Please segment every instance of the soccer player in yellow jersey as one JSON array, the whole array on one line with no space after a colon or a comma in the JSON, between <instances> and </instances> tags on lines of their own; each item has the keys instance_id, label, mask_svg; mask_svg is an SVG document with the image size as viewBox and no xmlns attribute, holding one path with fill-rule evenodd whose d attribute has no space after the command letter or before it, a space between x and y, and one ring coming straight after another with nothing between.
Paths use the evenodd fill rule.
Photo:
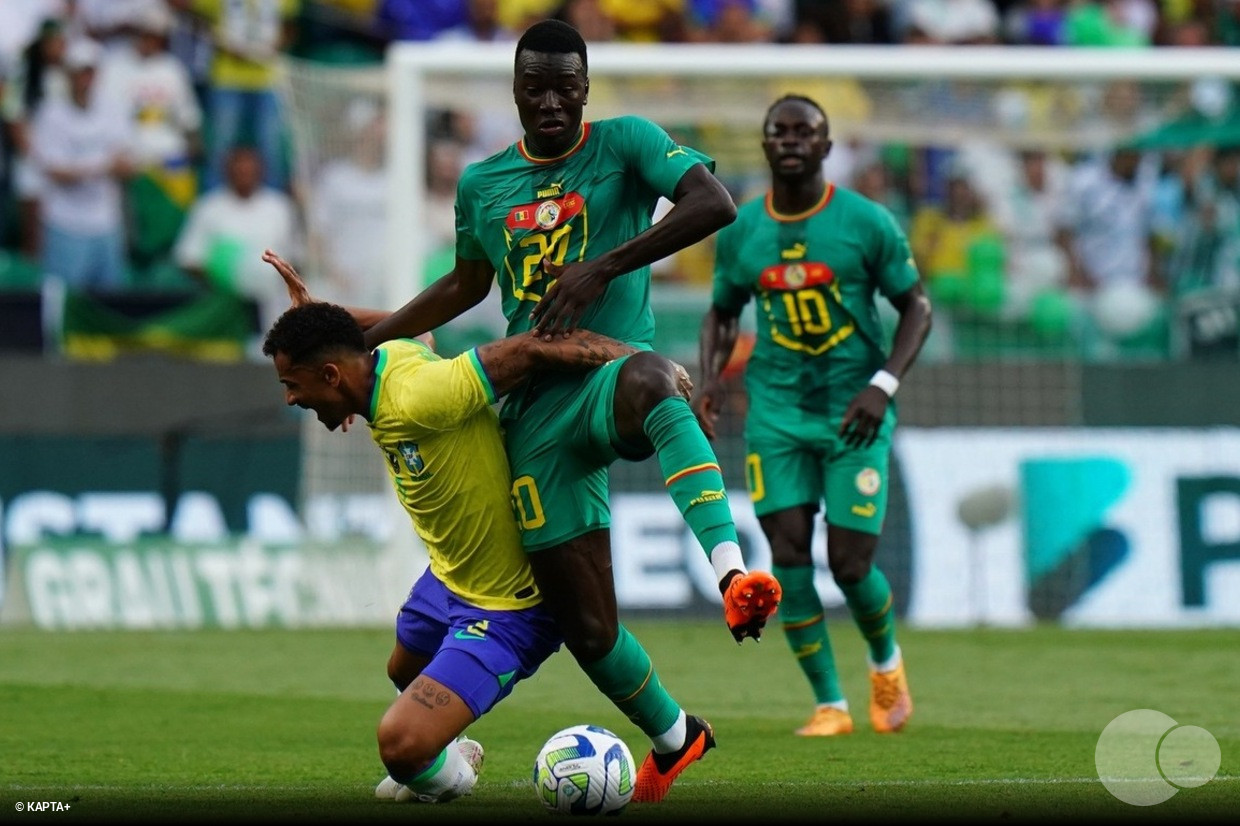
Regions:
<instances>
[{"instance_id":1,"label":"soccer player in yellow jersey","mask_svg":"<svg viewBox=\"0 0 1240 826\"><path fill-rule=\"evenodd\" d=\"M422 341L397 338L368 351L360 328L344 307L313 301L286 310L267 334L262 351L273 359L288 404L312 410L326 427L334 430L359 415L367 420L373 440L383 453L397 494L429 552L430 563L399 612L395 647L387 670L401 691L378 725L379 751L398 797L439 802L470 793L476 781L483 750L475 741L455 739L558 649L563 639L533 580L510 503L510 472L493 403L537 370L591 369L633 352L633 348L590 332L544 342L527 332L479 347L450 360L441 359ZM273 255L266 259L280 268L288 266Z\"/></svg>"}]
</instances>

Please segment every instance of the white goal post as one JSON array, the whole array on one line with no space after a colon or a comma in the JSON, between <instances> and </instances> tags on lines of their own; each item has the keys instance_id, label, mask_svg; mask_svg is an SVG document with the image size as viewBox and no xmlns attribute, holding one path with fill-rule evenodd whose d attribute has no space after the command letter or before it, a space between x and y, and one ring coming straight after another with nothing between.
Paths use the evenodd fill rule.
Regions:
<instances>
[{"instance_id":1,"label":"white goal post","mask_svg":"<svg viewBox=\"0 0 1240 826\"><path fill-rule=\"evenodd\" d=\"M713 80L840 79L922 83L932 81L1071 83L1120 80L1177 85L1203 79L1240 80L1240 58L1235 50L1223 48L1097 49L1018 47L910 47L664 44L638 45L606 43L589 45L589 70L594 90L612 78ZM399 306L424 286L422 237L410 228L423 226L425 131L425 115L430 108L458 102L510 107L513 44L428 44L402 43L391 46L386 57L386 90L388 102L389 241L387 283L392 306ZM754 131L770 95L764 86L760 98L677 97L674 90L661 97L656 84L644 100L625 97L623 111L641 114L708 112L723 121L750 124ZM1111 131L1085 134L1064 123L1076 142L1102 142L1128 136ZM593 92L588 116L595 118L617 114ZM852 126L832 116L833 133ZM902 136L916 136L915 123L899 129ZM871 123L866 134L881 136L886 131ZM950 139L953 130L938 128L937 133ZM1056 137L1043 134L1041 141L1053 145ZM514 113L514 139L520 134ZM830 101L822 101L831 117Z\"/></svg>"}]
</instances>

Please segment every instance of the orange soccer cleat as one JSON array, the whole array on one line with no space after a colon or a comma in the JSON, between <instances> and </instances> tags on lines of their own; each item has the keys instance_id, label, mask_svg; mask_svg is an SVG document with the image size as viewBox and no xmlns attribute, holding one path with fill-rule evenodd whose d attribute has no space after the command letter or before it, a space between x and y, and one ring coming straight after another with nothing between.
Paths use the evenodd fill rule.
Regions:
<instances>
[{"instance_id":1,"label":"orange soccer cleat","mask_svg":"<svg viewBox=\"0 0 1240 826\"><path fill-rule=\"evenodd\" d=\"M828 706L817 708L806 724L794 732L798 736L834 736L852 733L854 729L853 720L848 712L838 708Z\"/></svg>"},{"instance_id":2,"label":"orange soccer cleat","mask_svg":"<svg viewBox=\"0 0 1240 826\"><path fill-rule=\"evenodd\" d=\"M760 639L761 631L770 615L774 613L780 602L782 594L781 586L772 574L762 571L752 571L733 576L723 594L725 621L739 645L745 637Z\"/></svg>"},{"instance_id":3,"label":"orange soccer cleat","mask_svg":"<svg viewBox=\"0 0 1240 826\"><path fill-rule=\"evenodd\" d=\"M701 759L706 752L715 746L713 730L709 723L700 717L689 715L686 720L687 726L685 745L678 751L665 754L650 752L638 770L632 802L660 802L668 794L676 777L694 762Z\"/></svg>"},{"instance_id":4,"label":"orange soccer cleat","mask_svg":"<svg viewBox=\"0 0 1240 826\"><path fill-rule=\"evenodd\" d=\"M905 670L902 658L900 664L892 671L880 672L871 668L871 689L870 718L874 731L882 733L898 732L904 727L912 713L913 707Z\"/></svg>"}]
</instances>

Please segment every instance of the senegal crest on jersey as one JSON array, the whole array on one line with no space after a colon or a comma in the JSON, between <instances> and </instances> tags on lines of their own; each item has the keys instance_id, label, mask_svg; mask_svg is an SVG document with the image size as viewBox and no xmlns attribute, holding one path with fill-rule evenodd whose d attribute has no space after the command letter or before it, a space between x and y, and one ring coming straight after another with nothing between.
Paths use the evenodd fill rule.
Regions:
<instances>
[{"instance_id":1,"label":"senegal crest on jersey","mask_svg":"<svg viewBox=\"0 0 1240 826\"><path fill-rule=\"evenodd\" d=\"M534 230L551 230L569 221L581 213L584 206L584 200L578 192L571 192L559 198L550 198L539 202L521 205L511 209L505 221L506 226L510 231L519 229Z\"/></svg>"},{"instance_id":2,"label":"senegal crest on jersey","mask_svg":"<svg viewBox=\"0 0 1240 826\"><path fill-rule=\"evenodd\" d=\"M771 266L764 269L759 277L759 287L769 290L799 290L805 288L831 284L834 279L834 273L827 264L820 262L795 262Z\"/></svg>"}]
</instances>

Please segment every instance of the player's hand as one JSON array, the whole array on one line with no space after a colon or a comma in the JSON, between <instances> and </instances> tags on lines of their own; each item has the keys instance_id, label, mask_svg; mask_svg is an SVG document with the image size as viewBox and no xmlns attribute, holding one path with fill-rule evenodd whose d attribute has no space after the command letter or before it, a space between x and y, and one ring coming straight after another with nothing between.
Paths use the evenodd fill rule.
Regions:
<instances>
[{"instance_id":1,"label":"player's hand","mask_svg":"<svg viewBox=\"0 0 1240 826\"><path fill-rule=\"evenodd\" d=\"M293 266L270 249L265 249L262 255L262 260L273 266L284 282L289 295L291 304L295 307L310 303L314 301L305 283Z\"/></svg>"},{"instance_id":2,"label":"player's hand","mask_svg":"<svg viewBox=\"0 0 1240 826\"><path fill-rule=\"evenodd\" d=\"M885 391L874 385L867 385L852 401L844 414L839 430L839 434L848 447L861 448L868 447L873 444L881 427L890 400Z\"/></svg>"},{"instance_id":3,"label":"player's hand","mask_svg":"<svg viewBox=\"0 0 1240 826\"><path fill-rule=\"evenodd\" d=\"M355 419L355 415L351 414L341 421L340 428L341 432L346 433L348 432Z\"/></svg>"},{"instance_id":4,"label":"player's hand","mask_svg":"<svg viewBox=\"0 0 1240 826\"><path fill-rule=\"evenodd\" d=\"M533 334L548 341L557 334L568 336L576 327L588 306L603 293L607 283L605 278L587 262L565 265L553 263L548 257L542 260L542 269L548 288L529 316L534 323Z\"/></svg>"},{"instance_id":5,"label":"player's hand","mask_svg":"<svg viewBox=\"0 0 1240 826\"><path fill-rule=\"evenodd\" d=\"M677 387L678 391L683 398L687 401L691 400L694 387L691 376L686 369L678 363L673 361L672 363L676 371Z\"/></svg>"},{"instance_id":6,"label":"player's hand","mask_svg":"<svg viewBox=\"0 0 1240 826\"><path fill-rule=\"evenodd\" d=\"M716 437L715 425L720 415L726 391L717 379L706 383L696 399L691 402L691 407L704 433L710 441Z\"/></svg>"}]
</instances>

